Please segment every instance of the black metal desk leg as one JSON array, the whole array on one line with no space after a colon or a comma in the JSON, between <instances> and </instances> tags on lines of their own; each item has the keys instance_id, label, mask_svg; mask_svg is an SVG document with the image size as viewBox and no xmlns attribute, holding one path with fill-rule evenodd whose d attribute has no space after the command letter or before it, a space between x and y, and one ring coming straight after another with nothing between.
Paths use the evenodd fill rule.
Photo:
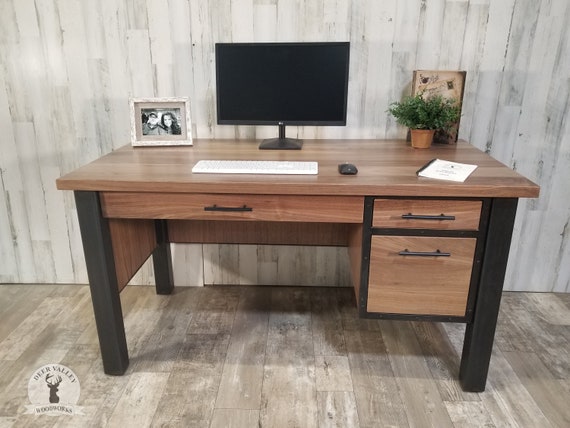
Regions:
<instances>
[{"instance_id":1,"label":"black metal desk leg","mask_svg":"<svg viewBox=\"0 0 570 428\"><path fill-rule=\"evenodd\" d=\"M152 254L156 289L157 294L162 295L171 294L174 286L170 244L168 239L167 220L155 220L157 246Z\"/></svg>"},{"instance_id":2,"label":"black metal desk leg","mask_svg":"<svg viewBox=\"0 0 570 428\"><path fill-rule=\"evenodd\" d=\"M463 389L467 391L478 392L484 391L489 367L505 274L515 218L518 199L511 198L493 199L491 207L485 252L477 296L473 321L467 324L460 368L459 379Z\"/></svg>"},{"instance_id":3,"label":"black metal desk leg","mask_svg":"<svg viewBox=\"0 0 570 428\"><path fill-rule=\"evenodd\" d=\"M84 191L74 191L75 198L84 251L96 323L105 374L114 375L123 375L129 363L127 346L113 254L112 244L108 222L101 214L101 209L98 192Z\"/></svg>"}]
</instances>

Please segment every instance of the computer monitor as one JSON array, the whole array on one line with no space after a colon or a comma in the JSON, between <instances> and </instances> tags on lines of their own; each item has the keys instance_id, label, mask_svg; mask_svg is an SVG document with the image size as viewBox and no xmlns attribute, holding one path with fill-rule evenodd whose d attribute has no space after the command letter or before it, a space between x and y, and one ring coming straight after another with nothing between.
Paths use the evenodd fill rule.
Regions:
<instances>
[{"instance_id":1,"label":"computer monitor","mask_svg":"<svg viewBox=\"0 0 570 428\"><path fill-rule=\"evenodd\" d=\"M279 137L262 141L260 149L301 149L302 140L285 137L285 125L338 126L346 126L349 64L349 42L310 42L305 43L217 43L215 47L217 106L217 124L246 125L279 125Z\"/></svg>"}]
</instances>

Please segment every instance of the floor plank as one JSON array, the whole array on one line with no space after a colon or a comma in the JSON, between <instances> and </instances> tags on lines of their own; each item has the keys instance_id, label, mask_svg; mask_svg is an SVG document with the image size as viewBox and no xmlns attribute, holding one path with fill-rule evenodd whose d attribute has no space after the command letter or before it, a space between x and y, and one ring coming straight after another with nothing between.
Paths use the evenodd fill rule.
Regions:
<instances>
[{"instance_id":1,"label":"floor plank","mask_svg":"<svg viewBox=\"0 0 570 428\"><path fill-rule=\"evenodd\" d=\"M118 401L112 414L108 422L108 426L124 427L126 426L139 427L149 426L153 418L159 404L160 398L163 394L169 375L162 373L135 373L130 376L129 381L125 390Z\"/></svg>"},{"instance_id":2,"label":"floor plank","mask_svg":"<svg viewBox=\"0 0 570 428\"><path fill-rule=\"evenodd\" d=\"M358 411L360 427L408 427L408 420L390 362L381 332L364 330L351 330L346 332L346 341L355 398Z\"/></svg>"},{"instance_id":3,"label":"floor plank","mask_svg":"<svg viewBox=\"0 0 570 428\"><path fill-rule=\"evenodd\" d=\"M482 401L492 417L495 424L499 426L541 427L547 428L552 426L544 415L537 403L516 374L500 350L495 350L491 358L492 364L490 365L486 391L480 394Z\"/></svg>"},{"instance_id":4,"label":"floor plank","mask_svg":"<svg viewBox=\"0 0 570 428\"><path fill-rule=\"evenodd\" d=\"M570 297L553 293L504 293L486 390L479 394L462 392L457 379L465 325L455 324L359 319L353 292L350 288L231 286L176 288L171 296L156 296L154 287L129 286L120 294L131 362L125 376L107 376L103 372L88 286L64 285L5 285L0 285L0 413L0 427L74 427L78 426L109 427L327 427L359 428L436 426L441 427L565 427L570 425L570 325ZM80 381L82 415L49 417L26 414L28 381L35 369L52 362L70 366Z\"/></svg>"},{"instance_id":5,"label":"floor plank","mask_svg":"<svg viewBox=\"0 0 570 428\"><path fill-rule=\"evenodd\" d=\"M260 425L265 427L286 428L300 427L313 428L318 427L317 411L318 407L317 402L314 367L308 364L300 364L296 366L291 364L283 365L276 364L265 367L260 416Z\"/></svg>"},{"instance_id":6,"label":"floor plank","mask_svg":"<svg viewBox=\"0 0 570 428\"><path fill-rule=\"evenodd\" d=\"M252 288L243 291L234 320L230 343L225 361L215 408L222 409L259 409L261 401L261 391L263 379L263 370L267 340L271 290L261 290L257 291Z\"/></svg>"},{"instance_id":7,"label":"floor plank","mask_svg":"<svg viewBox=\"0 0 570 428\"><path fill-rule=\"evenodd\" d=\"M353 392L337 391L318 391L317 396L318 416L319 428L325 428L332 427L339 428L359 426L359 422L355 398Z\"/></svg>"},{"instance_id":8,"label":"floor plank","mask_svg":"<svg viewBox=\"0 0 570 428\"><path fill-rule=\"evenodd\" d=\"M558 427L570 427L570 407L564 390L558 381L544 365L540 359L533 353L504 352L504 355L510 365L516 373L518 378L532 397L543 413L553 426Z\"/></svg>"},{"instance_id":9,"label":"floor plank","mask_svg":"<svg viewBox=\"0 0 570 428\"><path fill-rule=\"evenodd\" d=\"M403 402L406 403L405 410L411 425L416 426L451 427L452 423L443 402L435 381L432 377L418 342L409 323L405 323L393 321L384 321L382 333L386 347Z\"/></svg>"},{"instance_id":10,"label":"floor plank","mask_svg":"<svg viewBox=\"0 0 570 428\"><path fill-rule=\"evenodd\" d=\"M258 428L259 426L258 422L259 418L259 410L228 409L215 409L210 426L210 428Z\"/></svg>"}]
</instances>

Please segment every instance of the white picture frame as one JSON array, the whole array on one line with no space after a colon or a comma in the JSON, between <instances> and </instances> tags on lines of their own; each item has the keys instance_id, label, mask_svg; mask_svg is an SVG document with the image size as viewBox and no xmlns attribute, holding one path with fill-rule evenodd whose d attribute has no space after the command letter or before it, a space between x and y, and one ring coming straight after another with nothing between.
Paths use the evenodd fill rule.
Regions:
<instances>
[{"instance_id":1,"label":"white picture frame","mask_svg":"<svg viewBox=\"0 0 570 428\"><path fill-rule=\"evenodd\" d=\"M192 145L190 108L189 107L189 97L165 97L161 98L130 98L130 105L131 129L131 142L132 146L167 146Z\"/></svg>"}]
</instances>

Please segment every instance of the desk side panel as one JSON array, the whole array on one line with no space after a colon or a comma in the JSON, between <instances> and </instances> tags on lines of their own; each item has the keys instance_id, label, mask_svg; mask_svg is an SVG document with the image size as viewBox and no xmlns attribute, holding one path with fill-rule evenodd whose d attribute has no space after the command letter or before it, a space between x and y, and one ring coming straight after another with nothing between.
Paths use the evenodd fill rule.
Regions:
<instances>
[{"instance_id":1,"label":"desk side panel","mask_svg":"<svg viewBox=\"0 0 570 428\"><path fill-rule=\"evenodd\" d=\"M109 226L112 242L117 279L119 290L123 289L152 253L156 245L156 237L154 221L150 220L139 220L109 219Z\"/></svg>"}]
</instances>

